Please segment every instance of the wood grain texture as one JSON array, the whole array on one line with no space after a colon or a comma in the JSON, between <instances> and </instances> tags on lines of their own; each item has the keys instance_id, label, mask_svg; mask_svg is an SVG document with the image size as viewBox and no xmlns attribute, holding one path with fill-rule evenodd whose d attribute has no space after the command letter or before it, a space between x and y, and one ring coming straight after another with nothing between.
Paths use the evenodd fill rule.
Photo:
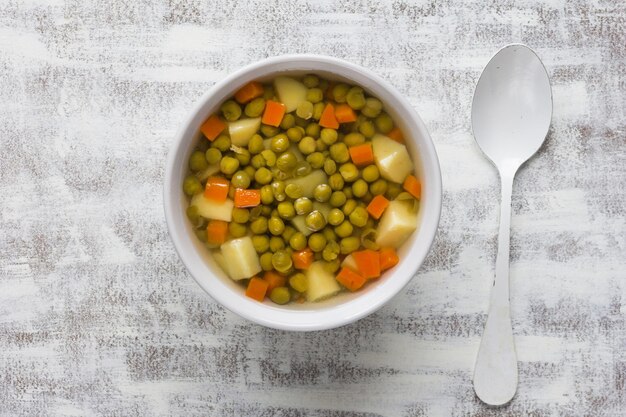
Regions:
<instances>
[{"instance_id":1,"label":"wood grain texture","mask_svg":"<svg viewBox=\"0 0 626 417\"><path fill-rule=\"evenodd\" d=\"M626 416L626 5L621 1L565 1L479 2L376 0L322 1L199 0L129 1L28 0L0 2L0 363L0 416L31 416L369 416ZM440 230L428 259L407 288L380 311L352 325L331 331L299 334L264 329L227 312L201 291L180 262L167 235L161 200L164 160L175 132L199 95L230 72L269 55L306 52L333 55L360 64L383 76L408 97L428 126L440 157L445 190ZM499 203L497 173L480 154L470 132L470 105L475 82L491 55L508 42L524 42L535 49L546 65L554 88L554 119L546 145L517 175L513 195L511 266L512 315L520 365L518 396L506 409L486 409L472 394L471 375L486 314L494 267Z\"/></svg>"}]
</instances>

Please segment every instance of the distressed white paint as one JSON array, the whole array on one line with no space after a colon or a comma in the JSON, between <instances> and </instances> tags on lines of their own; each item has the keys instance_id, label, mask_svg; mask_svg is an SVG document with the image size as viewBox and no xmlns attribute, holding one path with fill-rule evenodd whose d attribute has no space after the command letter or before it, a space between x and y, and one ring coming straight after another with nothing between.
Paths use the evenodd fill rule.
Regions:
<instances>
[{"instance_id":1,"label":"distressed white paint","mask_svg":"<svg viewBox=\"0 0 626 417\"><path fill-rule=\"evenodd\" d=\"M626 198L626 125L624 80L626 11L622 1L554 1L502 3L491 9L484 2L422 1L277 1L189 0L87 2L51 0L0 3L0 363L0 415L312 416L621 416L626 408ZM206 296L184 270L168 238L161 205L161 184L165 157L173 135L197 98L217 80L248 63L269 56L296 52L331 54L368 67L394 84L421 113L439 152L445 191L440 231L427 262L403 293L377 313L345 328L315 334L290 334L255 326L222 309ZM471 372L483 327L494 266L498 211L498 181L495 172L473 146L469 118L473 89L484 64L507 42L525 42L538 51L552 78L555 102L552 131L541 151L517 175L513 193L511 268L512 316L520 363L519 393L507 409L493 411L482 406L472 393Z\"/></svg>"}]
</instances>

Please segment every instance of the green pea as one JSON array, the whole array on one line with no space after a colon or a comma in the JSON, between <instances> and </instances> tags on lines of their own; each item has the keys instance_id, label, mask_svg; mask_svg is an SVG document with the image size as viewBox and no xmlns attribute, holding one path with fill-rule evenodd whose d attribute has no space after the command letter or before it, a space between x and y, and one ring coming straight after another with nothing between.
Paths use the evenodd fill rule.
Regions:
<instances>
[{"instance_id":1,"label":"green pea","mask_svg":"<svg viewBox=\"0 0 626 417\"><path fill-rule=\"evenodd\" d=\"M278 169L284 172L291 172L295 167L298 161L296 156L293 152L287 151L282 154L277 158L276 165Z\"/></svg>"},{"instance_id":2,"label":"green pea","mask_svg":"<svg viewBox=\"0 0 626 417\"><path fill-rule=\"evenodd\" d=\"M379 179L370 184L369 190L372 195L382 195L386 193L387 189L387 183L388 182L383 179Z\"/></svg>"},{"instance_id":3,"label":"green pea","mask_svg":"<svg viewBox=\"0 0 626 417\"><path fill-rule=\"evenodd\" d=\"M323 167L324 171L327 175L331 175L335 173L337 170L337 166L335 161L331 159L325 159Z\"/></svg>"},{"instance_id":4,"label":"green pea","mask_svg":"<svg viewBox=\"0 0 626 417\"><path fill-rule=\"evenodd\" d=\"M286 113L288 114L285 114L280 124L280 128L284 130L287 130L295 126L295 116L290 113Z\"/></svg>"},{"instance_id":5,"label":"green pea","mask_svg":"<svg viewBox=\"0 0 626 417\"><path fill-rule=\"evenodd\" d=\"M220 150L216 148L210 148L206 150L205 155L206 161L211 165L217 164L221 159L222 158L222 154Z\"/></svg>"},{"instance_id":6,"label":"green pea","mask_svg":"<svg viewBox=\"0 0 626 417\"><path fill-rule=\"evenodd\" d=\"M358 129L361 134L367 138L371 138L374 136L375 132L374 124L371 121L367 120L359 124L359 125Z\"/></svg>"},{"instance_id":7,"label":"green pea","mask_svg":"<svg viewBox=\"0 0 626 417\"><path fill-rule=\"evenodd\" d=\"M208 239L207 232L207 230L206 229L202 229L200 230L196 230L194 231L197 237L201 242L206 243Z\"/></svg>"},{"instance_id":8,"label":"green pea","mask_svg":"<svg viewBox=\"0 0 626 417\"><path fill-rule=\"evenodd\" d=\"M334 208L329 212L328 217L328 223L331 225L336 226L340 224L344 221L345 216L341 210L337 208Z\"/></svg>"},{"instance_id":9,"label":"green pea","mask_svg":"<svg viewBox=\"0 0 626 417\"><path fill-rule=\"evenodd\" d=\"M322 114L325 107L325 105L323 102L319 102L314 104L313 115L313 119L316 120L320 120Z\"/></svg>"},{"instance_id":10,"label":"green pea","mask_svg":"<svg viewBox=\"0 0 626 417\"><path fill-rule=\"evenodd\" d=\"M186 214L189 219L194 225L194 226L197 225L200 219L199 210L197 206L191 205L193 206L188 206L186 210Z\"/></svg>"},{"instance_id":11,"label":"green pea","mask_svg":"<svg viewBox=\"0 0 626 417\"><path fill-rule=\"evenodd\" d=\"M303 191L301 186L297 184L293 183L290 183L286 185L285 189L285 193L289 198L294 199L294 200L299 198L302 197Z\"/></svg>"},{"instance_id":12,"label":"green pea","mask_svg":"<svg viewBox=\"0 0 626 417\"><path fill-rule=\"evenodd\" d=\"M230 138L226 135L221 135L213 141L211 146L219 150L223 153L227 152L230 148L231 144L231 142Z\"/></svg>"},{"instance_id":13,"label":"green pea","mask_svg":"<svg viewBox=\"0 0 626 417\"><path fill-rule=\"evenodd\" d=\"M263 135L267 138L268 138L272 137L276 135L280 132L280 128L278 127L262 124L260 130Z\"/></svg>"},{"instance_id":14,"label":"green pea","mask_svg":"<svg viewBox=\"0 0 626 417\"><path fill-rule=\"evenodd\" d=\"M329 185L324 183L316 186L314 189L313 195L315 199L316 200L323 203L328 201L329 200L332 193L332 191Z\"/></svg>"},{"instance_id":15,"label":"green pea","mask_svg":"<svg viewBox=\"0 0 626 417\"><path fill-rule=\"evenodd\" d=\"M278 134L271 139L270 145L270 149L275 152L277 153L281 153L285 151L289 148L290 144L288 137L284 134Z\"/></svg>"},{"instance_id":16,"label":"green pea","mask_svg":"<svg viewBox=\"0 0 626 417\"><path fill-rule=\"evenodd\" d=\"M340 245L335 241L329 241L323 250L322 256L325 261L330 262L332 266L329 272L332 273L336 272L340 267L339 263L333 262L333 261L337 260L338 256L341 251Z\"/></svg>"},{"instance_id":17,"label":"green pea","mask_svg":"<svg viewBox=\"0 0 626 417\"><path fill-rule=\"evenodd\" d=\"M267 206L267 205L261 207L261 213L262 215L267 217L270 216L273 210L271 206Z\"/></svg>"},{"instance_id":18,"label":"green pea","mask_svg":"<svg viewBox=\"0 0 626 417\"><path fill-rule=\"evenodd\" d=\"M366 98L365 106L361 109L361 113L366 116L370 118L374 118L378 116L382 109L382 104L379 99L373 98Z\"/></svg>"},{"instance_id":19,"label":"green pea","mask_svg":"<svg viewBox=\"0 0 626 417\"><path fill-rule=\"evenodd\" d=\"M325 79L321 79L320 78L318 87L323 91L329 90L328 89L329 85L329 81Z\"/></svg>"},{"instance_id":20,"label":"green pea","mask_svg":"<svg viewBox=\"0 0 626 417\"><path fill-rule=\"evenodd\" d=\"M277 250L272 256L272 264L275 269L280 272L284 272L289 270L293 264L291 257L287 251L283 250Z\"/></svg>"},{"instance_id":21,"label":"green pea","mask_svg":"<svg viewBox=\"0 0 626 417\"><path fill-rule=\"evenodd\" d=\"M347 237L351 235L354 229L353 225L347 220L345 220L335 227L334 231L336 235L342 238L343 238Z\"/></svg>"},{"instance_id":22,"label":"green pea","mask_svg":"<svg viewBox=\"0 0 626 417\"><path fill-rule=\"evenodd\" d=\"M276 236L282 234L284 230L285 226L283 221L281 218L277 217L271 217L268 222L268 229L271 234Z\"/></svg>"},{"instance_id":23,"label":"green pea","mask_svg":"<svg viewBox=\"0 0 626 417\"><path fill-rule=\"evenodd\" d=\"M366 205L370 203L374 196L368 191L365 195L361 197L361 201L366 204Z\"/></svg>"},{"instance_id":24,"label":"green pea","mask_svg":"<svg viewBox=\"0 0 626 417\"><path fill-rule=\"evenodd\" d=\"M353 196L357 198L361 198L367 194L368 190L368 186L367 182L362 179L358 179L352 184L352 188Z\"/></svg>"},{"instance_id":25,"label":"green pea","mask_svg":"<svg viewBox=\"0 0 626 417\"><path fill-rule=\"evenodd\" d=\"M402 186L399 184L391 182L389 182L386 190L385 195L389 200L393 200L396 199L399 194L403 192Z\"/></svg>"},{"instance_id":26,"label":"green pea","mask_svg":"<svg viewBox=\"0 0 626 417\"><path fill-rule=\"evenodd\" d=\"M296 111L296 115L304 119L309 119L312 117L313 113L313 105L314 104L309 101L304 101L298 104Z\"/></svg>"},{"instance_id":27,"label":"green pea","mask_svg":"<svg viewBox=\"0 0 626 417\"><path fill-rule=\"evenodd\" d=\"M307 214L311 212L313 208L313 205L310 199L306 197L299 197L301 198L297 198L294 202L294 206L295 210L298 215L303 215Z\"/></svg>"},{"instance_id":28,"label":"green pea","mask_svg":"<svg viewBox=\"0 0 626 417\"><path fill-rule=\"evenodd\" d=\"M281 305L287 304L291 300L291 295L287 287L276 287L271 290L269 296L270 300L276 304Z\"/></svg>"},{"instance_id":29,"label":"green pea","mask_svg":"<svg viewBox=\"0 0 626 417\"><path fill-rule=\"evenodd\" d=\"M392 130L394 126L392 118L386 113L381 113L377 118L376 116L375 123L376 127L381 133L385 134Z\"/></svg>"},{"instance_id":30,"label":"green pea","mask_svg":"<svg viewBox=\"0 0 626 417\"><path fill-rule=\"evenodd\" d=\"M316 143L314 138L310 136L304 136L298 144L298 148L304 155L308 155L316 151Z\"/></svg>"},{"instance_id":31,"label":"green pea","mask_svg":"<svg viewBox=\"0 0 626 417\"><path fill-rule=\"evenodd\" d=\"M330 157L338 163L343 163L347 162L350 158L348 148L345 143L341 142L340 143L336 143L330 146Z\"/></svg>"},{"instance_id":32,"label":"green pea","mask_svg":"<svg viewBox=\"0 0 626 417\"><path fill-rule=\"evenodd\" d=\"M306 291L307 289L307 281L306 276L302 273L297 273L295 274L289 278L289 284L291 288L298 292L302 293Z\"/></svg>"},{"instance_id":33,"label":"green pea","mask_svg":"<svg viewBox=\"0 0 626 417\"><path fill-rule=\"evenodd\" d=\"M260 153L265 149L264 146L263 138L259 135L258 134L254 134L248 143L248 150L251 154L255 155Z\"/></svg>"},{"instance_id":34,"label":"green pea","mask_svg":"<svg viewBox=\"0 0 626 417\"><path fill-rule=\"evenodd\" d=\"M286 198L285 190L286 186L284 182L285 181L274 181L271 185L274 196L274 199L280 202L280 201L284 201Z\"/></svg>"},{"instance_id":35,"label":"green pea","mask_svg":"<svg viewBox=\"0 0 626 417\"><path fill-rule=\"evenodd\" d=\"M324 97L323 91L321 89L317 88L310 88L307 92L306 96L306 100L314 104L322 101Z\"/></svg>"},{"instance_id":36,"label":"green pea","mask_svg":"<svg viewBox=\"0 0 626 417\"><path fill-rule=\"evenodd\" d=\"M250 152L246 149L241 148L236 152L235 157L240 163L240 165L244 166L249 164L250 162L251 156Z\"/></svg>"},{"instance_id":37,"label":"green pea","mask_svg":"<svg viewBox=\"0 0 626 417\"><path fill-rule=\"evenodd\" d=\"M338 138L338 134L336 130L328 128L325 128L321 130L320 135L320 139L326 144L330 146L331 145L336 142Z\"/></svg>"},{"instance_id":38,"label":"green pea","mask_svg":"<svg viewBox=\"0 0 626 417\"><path fill-rule=\"evenodd\" d=\"M240 170L235 173L231 179L231 183L234 187L239 188L248 188L250 184L251 180L247 173L242 170Z\"/></svg>"},{"instance_id":39,"label":"green pea","mask_svg":"<svg viewBox=\"0 0 626 417\"><path fill-rule=\"evenodd\" d=\"M302 82L306 87L310 88L317 87L319 84L319 79L316 75L310 74L308 74L303 77Z\"/></svg>"},{"instance_id":40,"label":"green pea","mask_svg":"<svg viewBox=\"0 0 626 417\"><path fill-rule=\"evenodd\" d=\"M296 127L292 127L287 130L286 134L290 141L296 143L300 142L302 138L304 133L301 129L301 128Z\"/></svg>"},{"instance_id":41,"label":"green pea","mask_svg":"<svg viewBox=\"0 0 626 417\"><path fill-rule=\"evenodd\" d=\"M209 166L204 153L200 151L194 151L191 155L189 159L189 168L195 172L203 170Z\"/></svg>"},{"instance_id":42,"label":"green pea","mask_svg":"<svg viewBox=\"0 0 626 417\"><path fill-rule=\"evenodd\" d=\"M253 221L263 215L262 211L265 206L261 205L254 207L249 210L249 221Z\"/></svg>"},{"instance_id":43,"label":"green pea","mask_svg":"<svg viewBox=\"0 0 626 417\"><path fill-rule=\"evenodd\" d=\"M260 167L256 172L254 178L256 182L263 185L268 184L271 182L272 178L272 174L270 170L264 167Z\"/></svg>"},{"instance_id":44,"label":"green pea","mask_svg":"<svg viewBox=\"0 0 626 417\"><path fill-rule=\"evenodd\" d=\"M270 185L265 185L260 188L261 198L261 200L262 204L267 205L271 205L274 201L274 195L272 189Z\"/></svg>"},{"instance_id":45,"label":"green pea","mask_svg":"<svg viewBox=\"0 0 626 417\"><path fill-rule=\"evenodd\" d=\"M333 230L332 228L327 226L322 231L328 242L329 241L335 241L337 240L337 236Z\"/></svg>"},{"instance_id":46,"label":"green pea","mask_svg":"<svg viewBox=\"0 0 626 417\"><path fill-rule=\"evenodd\" d=\"M228 100L222 104L220 109L224 117L227 121L231 122L235 121L239 119L242 113L241 108L238 103L233 100Z\"/></svg>"},{"instance_id":47,"label":"green pea","mask_svg":"<svg viewBox=\"0 0 626 417\"><path fill-rule=\"evenodd\" d=\"M251 239L254 247L257 253L260 254L267 252L269 249L269 242L270 242L269 238L265 235L254 235Z\"/></svg>"},{"instance_id":48,"label":"green pea","mask_svg":"<svg viewBox=\"0 0 626 417\"><path fill-rule=\"evenodd\" d=\"M358 250L359 246L360 246L360 242L359 238L351 236L349 237L342 238L339 244L340 246L340 253L346 255Z\"/></svg>"},{"instance_id":49,"label":"green pea","mask_svg":"<svg viewBox=\"0 0 626 417\"><path fill-rule=\"evenodd\" d=\"M273 252L284 249L285 247L285 243L283 239L281 237L277 236L272 236L269 240L269 250Z\"/></svg>"},{"instance_id":50,"label":"green pea","mask_svg":"<svg viewBox=\"0 0 626 417\"><path fill-rule=\"evenodd\" d=\"M272 252L266 252L261 255L259 259L261 266L264 271L270 271L274 269L272 262L272 258L273 256Z\"/></svg>"},{"instance_id":51,"label":"green pea","mask_svg":"<svg viewBox=\"0 0 626 417\"><path fill-rule=\"evenodd\" d=\"M305 224L307 228L313 231L318 231L324 228L326 224L326 220L321 212L317 210L312 210L305 218Z\"/></svg>"},{"instance_id":52,"label":"green pea","mask_svg":"<svg viewBox=\"0 0 626 417\"><path fill-rule=\"evenodd\" d=\"M346 134L344 138L344 142L346 146L350 147L358 145L365 143L365 136L360 133L353 132L353 133Z\"/></svg>"},{"instance_id":53,"label":"green pea","mask_svg":"<svg viewBox=\"0 0 626 417\"><path fill-rule=\"evenodd\" d=\"M250 217L250 213L248 209L242 208L234 208L232 212L232 219L234 222L241 223L246 223L249 221Z\"/></svg>"},{"instance_id":54,"label":"green pea","mask_svg":"<svg viewBox=\"0 0 626 417\"><path fill-rule=\"evenodd\" d=\"M298 161L294 169L294 176L298 177L302 177L308 175L311 171L311 167L309 163L305 161Z\"/></svg>"},{"instance_id":55,"label":"green pea","mask_svg":"<svg viewBox=\"0 0 626 417\"><path fill-rule=\"evenodd\" d=\"M307 240L303 233L299 232L296 232L289 240L289 244L292 249L297 251L302 250L306 247L307 243Z\"/></svg>"},{"instance_id":56,"label":"green pea","mask_svg":"<svg viewBox=\"0 0 626 417\"><path fill-rule=\"evenodd\" d=\"M325 159L323 154L320 152L314 152L307 156L306 160L310 165L313 169L319 169L323 167Z\"/></svg>"},{"instance_id":57,"label":"green pea","mask_svg":"<svg viewBox=\"0 0 626 417\"><path fill-rule=\"evenodd\" d=\"M339 173L335 173L330 176L328 182L332 190L337 191L342 190L344 187L344 180L341 174Z\"/></svg>"},{"instance_id":58,"label":"green pea","mask_svg":"<svg viewBox=\"0 0 626 417\"><path fill-rule=\"evenodd\" d=\"M345 163L339 167L339 172L346 183L347 182L353 182L357 180L359 176L359 172L358 169L354 164L350 163Z\"/></svg>"},{"instance_id":59,"label":"green pea","mask_svg":"<svg viewBox=\"0 0 626 417\"><path fill-rule=\"evenodd\" d=\"M322 139L317 139L316 142L316 151L321 152L325 151L328 149L328 145L321 140Z\"/></svg>"},{"instance_id":60,"label":"green pea","mask_svg":"<svg viewBox=\"0 0 626 417\"><path fill-rule=\"evenodd\" d=\"M360 227L364 227L367 222L369 216L367 211L364 207L358 206L350 213L349 218L350 222L355 226Z\"/></svg>"},{"instance_id":61,"label":"green pea","mask_svg":"<svg viewBox=\"0 0 626 417\"><path fill-rule=\"evenodd\" d=\"M228 191L228 198L233 199L235 194L236 188L231 186Z\"/></svg>"},{"instance_id":62,"label":"green pea","mask_svg":"<svg viewBox=\"0 0 626 417\"><path fill-rule=\"evenodd\" d=\"M296 214L294 207L292 203L287 201L283 201L278 204L277 208L278 214L282 219L286 219L288 220L293 218Z\"/></svg>"},{"instance_id":63,"label":"green pea","mask_svg":"<svg viewBox=\"0 0 626 417\"><path fill-rule=\"evenodd\" d=\"M193 175L188 175L185 179L183 183L183 192L189 196L193 196L195 194L202 192L202 185L198 178Z\"/></svg>"},{"instance_id":64,"label":"green pea","mask_svg":"<svg viewBox=\"0 0 626 417\"><path fill-rule=\"evenodd\" d=\"M266 162L262 155L258 154L259 155L254 155L251 159L251 164L253 168L258 169L265 166L266 164Z\"/></svg>"},{"instance_id":65,"label":"green pea","mask_svg":"<svg viewBox=\"0 0 626 417\"><path fill-rule=\"evenodd\" d=\"M228 156L224 156L220 162L220 171L227 175L231 175L235 173L239 167L240 162L236 159Z\"/></svg>"},{"instance_id":66,"label":"green pea","mask_svg":"<svg viewBox=\"0 0 626 417\"><path fill-rule=\"evenodd\" d=\"M364 107L366 102L363 90L361 87L353 86L348 92L346 96L346 101L350 107L356 110L360 110Z\"/></svg>"},{"instance_id":67,"label":"green pea","mask_svg":"<svg viewBox=\"0 0 626 417\"><path fill-rule=\"evenodd\" d=\"M234 238L244 237L247 233L247 229L245 225L238 223L234 222L230 222L228 226L229 232Z\"/></svg>"},{"instance_id":68,"label":"green pea","mask_svg":"<svg viewBox=\"0 0 626 417\"><path fill-rule=\"evenodd\" d=\"M253 166L249 165L242 170L248 175L248 176L251 180L254 179L255 173L256 173L256 169Z\"/></svg>"},{"instance_id":69,"label":"green pea","mask_svg":"<svg viewBox=\"0 0 626 417\"><path fill-rule=\"evenodd\" d=\"M346 194L342 191L333 191L331 195L329 200L329 204L333 207L340 207L344 205L347 199Z\"/></svg>"},{"instance_id":70,"label":"green pea","mask_svg":"<svg viewBox=\"0 0 626 417\"><path fill-rule=\"evenodd\" d=\"M244 111L245 115L252 118L261 116L265 108L266 103L264 98L258 97L249 102L245 107Z\"/></svg>"},{"instance_id":71,"label":"green pea","mask_svg":"<svg viewBox=\"0 0 626 417\"><path fill-rule=\"evenodd\" d=\"M342 208L342 210L344 213L344 215L349 216L352 212L357 206L358 205L356 201L352 199L348 199Z\"/></svg>"},{"instance_id":72,"label":"green pea","mask_svg":"<svg viewBox=\"0 0 626 417\"><path fill-rule=\"evenodd\" d=\"M267 232L268 228L268 222L267 218L263 217L259 217L251 222L250 225L250 230L255 234L263 234Z\"/></svg>"},{"instance_id":73,"label":"green pea","mask_svg":"<svg viewBox=\"0 0 626 417\"><path fill-rule=\"evenodd\" d=\"M288 242L293 235L297 232L295 228L291 226L286 226L284 231L282 235L282 238L286 241L284 242Z\"/></svg>"},{"instance_id":74,"label":"green pea","mask_svg":"<svg viewBox=\"0 0 626 417\"><path fill-rule=\"evenodd\" d=\"M309 248L314 252L321 252L324 248L325 247L327 242L325 236L321 233L314 233L309 236L308 243Z\"/></svg>"},{"instance_id":75,"label":"green pea","mask_svg":"<svg viewBox=\"0 0 626 417\"><path fill-rule=\"evenodd\" d=\"M263 157L265 161L265 165L269 167L271 167L275 166L277 158L275 153L271 150L270 149L266 149L261 152L261 156Z\"/></svg>"},{"instance_id":76,"label":"green pea","mask_svg":"<svg viewBox=\"0 0 626 417\"><path fill-rule=\"evenodd\" d=\"M315 123L311 123L306 126L305 131L306 135L312 137L316 139L319 138L321 128L319 124Z\"/></svg>"},{"instance_id":77,"label":"green pea","mask_svg":"<svg viewBox=\"0 0 626 417\"><path fill-rule=\"evenodd\" d=\"M362 172L362 177L366 182L370 183L374 182L379 179L380 175L379 170L376 165L372 164L365 167Z\"/></svg>"},{"instance_id":78,"label":"green pea","mask_svg":"<svg viewBox=\"0 0 626 417\"><path fill-rule=\"evenodd\" d=\"M350 89L348 85L343 83L339 83L333 88L332 93L334 100L338 103L342 103L346 102L346 97Z\"/></svg>"}]
</instances>

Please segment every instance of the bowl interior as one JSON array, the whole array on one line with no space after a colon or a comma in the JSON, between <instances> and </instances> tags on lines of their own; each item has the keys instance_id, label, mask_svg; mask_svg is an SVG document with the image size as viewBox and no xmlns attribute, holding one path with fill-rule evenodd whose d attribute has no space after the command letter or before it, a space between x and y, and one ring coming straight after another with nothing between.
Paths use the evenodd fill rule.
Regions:
<instances>
[{"instance_id":1,"label":"bowl interior","mask_svg":"<svg viewBox=\"0 0 626 417\"><path fill-rule=\"evenodd\" d=\"M303 330L334 327L357 319L377 308L394 295L410 280L421 264L432 242L439 218L441 199L440 173L437 158L427 132L419 118L405 100L386 83L362 69L330 58L334 62L325 62L317 57L309 59L276 59L258 67L240 71L217 85L205 95L180 134L178 145L170 156L166 187L166 209L170 231L179 253L193 276L206 291L228 308L254 321L276 328ZM381 100L394 121L403 131L408 149L415 165L418 177L422 182L422 196L418 218L418 228L399 251L400 263L377 280L369 283L360 291L353 293L346 292L325 301L314 303L291 303L285 306L278 306L268 301L261 303L245 298L243 287L230 279L217 264L209 252L195 236L193 229L184 212L189 202L182 191L182 182L187 170L187 160L200 138L199 127L210 114L216 112L222 102L233 95L236 90L251 80L268 81L278 75L300 76L306 73L314 73L331 80L343 81L362 86L367 92Z\"/></svg>"}]
</instances>

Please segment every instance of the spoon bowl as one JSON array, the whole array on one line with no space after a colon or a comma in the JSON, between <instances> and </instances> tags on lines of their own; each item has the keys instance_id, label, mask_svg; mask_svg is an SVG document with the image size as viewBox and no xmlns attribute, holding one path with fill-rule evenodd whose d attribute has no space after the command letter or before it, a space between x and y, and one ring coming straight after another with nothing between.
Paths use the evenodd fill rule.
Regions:
<instances>
[{"instance_id":1,"label":"spoon bowl","mask_svg":"<svg viewBox=\"0 0 626 417\"><path fill-rule=\"evenodd\" d=\"M515 395L518 379L517 362L510 315L509 290L509 260L511 199L514 176L520 166L540 148L548 132L552 115L552 94L547 72L537 55L528 47L518 44L505 46L488 63L477 84L472 105L472 123L475 140L483 152L499 170L502 192L500 222L495 274L488 315L476 362L473 381L475 393L486 404L497 406L508 403Z\"/></svg>"},{"instance_id":2,"label":"spoon bowl","mask_svg":"<svg viewBox=\"0 0 626 417\"><path fill-rule=\"evenodd\" d=\"M519 165L531 157L541 146L548 132L552 113L552 97L549 79L545 68L536 53L524 45L515 44L504 47L492 58L484 70L477 84L472 105L472 125L474 136L483 153L498 167L505 161L517 162Z\"/></svg>"}]
</instances>

